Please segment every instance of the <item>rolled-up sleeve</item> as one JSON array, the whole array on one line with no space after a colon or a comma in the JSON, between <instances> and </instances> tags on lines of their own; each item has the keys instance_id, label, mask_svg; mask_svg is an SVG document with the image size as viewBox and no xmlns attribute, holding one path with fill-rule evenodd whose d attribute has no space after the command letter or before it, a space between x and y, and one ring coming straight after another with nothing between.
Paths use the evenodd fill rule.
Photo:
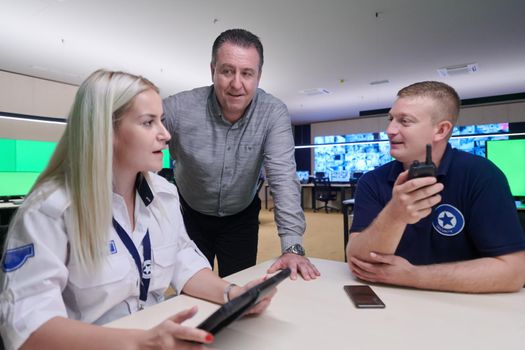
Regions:
<instances>
[{"instance_id":1,"label":"rolled-up sleeve","mask_svg":"<svg viewBox=\"0 0 525 350\"><path fill-rule=\"evenodd\" d=\"M206 268L211 269L208 261L199 250L192 241L188 240L177 254L175 273L172 279L172 285L178 294L180 294L183 288L190 278L199 271Z\"/></svg>"},{"instance_id":2,"label":"rolled-up sleeve","mask_svg":"<svg viewBox=\"0 0 525 350\"><path fill-rule=\"evenodd\" d=\"M304 213L301 206L300 184L296 174L295 151L290 119L286 107L282 104L276 104L273 109L273 122L269 129L264 149L265 157L265 169L271 192L274 199L275 207L275 219L279 235L281 239L281 249L283 250L296 243L302 243L302 238L305 228L305 220Z\"/></svg>"}]
</instances>

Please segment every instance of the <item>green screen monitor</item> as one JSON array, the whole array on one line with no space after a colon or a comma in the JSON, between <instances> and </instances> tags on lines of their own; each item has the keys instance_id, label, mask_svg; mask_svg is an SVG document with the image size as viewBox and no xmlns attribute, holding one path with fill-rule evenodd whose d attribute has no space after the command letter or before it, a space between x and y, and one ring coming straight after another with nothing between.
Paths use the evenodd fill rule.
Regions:
<instances>
[{"instance_id":1,"label":"green screen monitor","mask_svg":"<svg viewBox=\"0 0 525 350\"><path fill-rule=\"evenodd\" d=\"M39 175L45 168L56 146L56 142L52 142L28 140L0 139L0 154L3 154L0 158L0 197L12 197L14 198L24 196L28 193Z\"/></svg>"},{"instance_id":2,"label":"green screen monitor","mask_svg":"<svg viewBox=\"0 0 525 350\"><path fill-rule=\"evenodd\" d=\"M510 140L487 141L487 158L490 160L500 168L506 176L510 186L511 192L514 197L525 197L525 139L516 139Z\"/></svg>"},{"instance_id":3,"label":"green screen monitor","mask_svg":"<svg viewBox=\"0 0 525 350\"><path fill-rule=\"evenodd\" d=\"M26 195L29 191L35 182L37 178L40 174L40 172L0 172L0 197L21 197Z\"/></svg>"},{"instance_id":4,"label":"green screen monitor","mask_svg":"<svg viewBox=\"0 0 525 350\"><path fill-rule=\"evenodd\" d=\"M170 158L169 151L170 150L166 149L162 151L163 153L163 168L171 168L171 163Z\"/></svg>"},{"instance_id":5,"label":"green screen monitor","mask_svg":"<svg viewBox=\"0 0 525 350\"><path fill-rule=\"evenodd\" d=\"M4 139L0 138L0 197L8 198L25 196L29 191L35 182L40 173L45 169L56 147L57 142L50 142L30 140L26 140ZM163 150L163 168L171 168L171 162L168 149Z\"/></svg>"}]
</instances>

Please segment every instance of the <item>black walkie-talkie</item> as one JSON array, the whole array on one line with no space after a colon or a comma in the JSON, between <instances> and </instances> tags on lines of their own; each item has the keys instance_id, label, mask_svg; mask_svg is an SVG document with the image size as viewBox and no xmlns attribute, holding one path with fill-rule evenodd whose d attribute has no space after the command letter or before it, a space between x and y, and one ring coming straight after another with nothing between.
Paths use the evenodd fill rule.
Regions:
<instances>
[{"instance_id":1,"label":"black walkie-talkie","mask_svg":"<svg viewBox=\"0 0 525 350\"><path fill-rule=\"evenodd\" d=\"M427 176L435 177L435 173L436 169L435 165L432 161L431 152L431 145L427 143L426 148L426 159L424 163L421 163L417 160L414 161L409 168L408 179L423 177L429 177Z\"/></svg>"}]
</instances>

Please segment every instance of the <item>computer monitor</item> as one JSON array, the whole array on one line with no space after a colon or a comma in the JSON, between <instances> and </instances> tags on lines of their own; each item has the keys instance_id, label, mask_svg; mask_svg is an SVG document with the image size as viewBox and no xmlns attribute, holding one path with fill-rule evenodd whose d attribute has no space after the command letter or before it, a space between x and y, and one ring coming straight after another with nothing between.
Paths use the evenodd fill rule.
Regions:
<instances>
[{"instance_id":1,"label":"computer monitor","mask_svg":"<svg viewBox=\"0 0 525 350\"><path fill-rule=\"evenodd\" d=\"M516 197L525 197L525 139L514 139L512 140L507 140L487 141L486 147L487 154L487 158L493 162L505 175L509 183L512 195Z\"/></svg>"},{"instance_id":2,"label":"computer monitor","mask_svg":"<svg viewBox=\"0 0 525 350\"><path fill-rule=\"evenodd\" d=\"M309 171L296 171L297 175L301 184L305 184L308 183L309 177Z\"/></svg>"},{"instance_id":3,"label":"computer monitor","mask_svg":"<svg viewBox=\"0 0 525 350\"><path fill-rule=\"evenodd\" d=\"M26 195L32 187L40 174L47 164L56 146L56 142L49 142L29 140L20 140L0 138L0 196L2 200L22 197Z\"/></svg>"},{"instance_id":4,"label":"computer monitor","mask_svg":"<svg viewBox=\"0 0 525 350\"><path fill-rule=\"evenodd\" d=\"M350 171L346 170L340 170L336 171L331 171L329 177L331 182L349 182L350 178Z\"/></svg>"}]
</instances>

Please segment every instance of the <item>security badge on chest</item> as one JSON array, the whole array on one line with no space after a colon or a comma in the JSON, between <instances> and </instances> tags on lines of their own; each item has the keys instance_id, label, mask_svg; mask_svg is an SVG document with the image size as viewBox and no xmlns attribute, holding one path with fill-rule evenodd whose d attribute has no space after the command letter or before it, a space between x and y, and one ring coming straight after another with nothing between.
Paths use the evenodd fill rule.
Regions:
<instances>
[{"instance_id":1,"label":"security badge on chest","mask_svg":"<svg viewBox=\"0 0 525 350\"><path fill-rule=\"evenodd\" d=\"M440 234L444 236L454 236L458 234L463 230L465 223L464 217L462 213L455 207L449 204L441 204L435 209L434 218L432 224L433 228Z\"/></svg>"}]
</instances>

